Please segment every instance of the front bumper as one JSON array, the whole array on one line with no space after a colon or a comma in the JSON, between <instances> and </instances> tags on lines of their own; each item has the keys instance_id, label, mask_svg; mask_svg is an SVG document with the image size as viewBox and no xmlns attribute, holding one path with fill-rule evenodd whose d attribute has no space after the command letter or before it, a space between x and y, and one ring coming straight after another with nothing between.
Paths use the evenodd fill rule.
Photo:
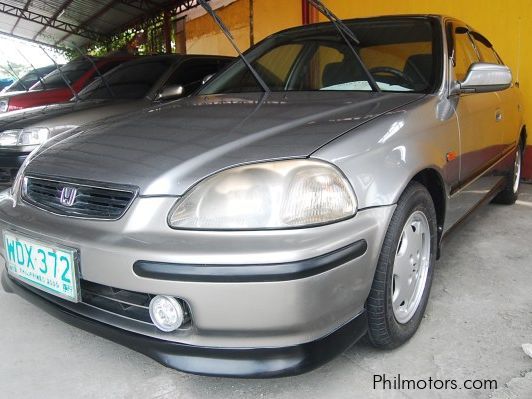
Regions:
<instances>
[{"instance_id":1,"label":"front bumper","mask_svg":"<svg viewBox=\"0 0 532 399\"><path fill-rule=\"evenodd\" d=\"M354 218L327 226L279 231L209 232L171 230L166 223L166 217L176 198L137 198L125 216L117 221L94 221L60 217L22 203L15 204L6 193L0 200L0 228L13 230L35 239L79 249L81 280L140 293L168 295L182 299L188 305L191 315L191 325L171 333L164 333L149 325L98 309L85 303L72 304L33 290L5 277L5 283L11 291L26 293L67 318L67 322L98 329L97 333L131 347L177 369L202 374L253 376L272 376L303 372L324 362L343 350L365 332L364 307L371 285L383 238L394 206L361 210ZM334 348L327 346L332 339ZM1 247L0 255L6 257Z\"/></svg>"},{"instance_id":2,"label":"front bumper","mask_svg":"<svg viewBox=\"0 0 532 399\"><path fill-rule=\"evenodd\" d=\"M148 356L166 366L185 372L202 375L248 378L268 378L301 374L321 366L341 353L365 334L367 327L366 314L362 313L330 334L320 339L295 346L276 348L235 348L201 347L160 340L117 328L80 315L70 310L56 305L46 299L49 295L15 281L4 271L1 278L2 285L6 291L19 295L53 316L65 322L135 350Z\"/></svg>"}]
</instances>

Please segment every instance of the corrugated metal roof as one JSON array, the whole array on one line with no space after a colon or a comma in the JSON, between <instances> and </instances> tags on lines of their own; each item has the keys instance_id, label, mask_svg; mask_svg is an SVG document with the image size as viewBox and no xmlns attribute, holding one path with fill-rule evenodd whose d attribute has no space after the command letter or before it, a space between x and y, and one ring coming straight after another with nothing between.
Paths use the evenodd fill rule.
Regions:
<instances>
[{"instance_id":1,"label":"corrugated metal roof","mask_svg":"<svg viewBox=\"0 0 532 399\"><path fill-rule=\"evenodd\" d=\"M134 24L139 23L155 16L164 10L176 11L181 9L195 7L195 0L0 0L0 32L11 36L51 45L65 47L77 46L82 47L97 39L109 37Z\"/></svg>"}]
</instances>

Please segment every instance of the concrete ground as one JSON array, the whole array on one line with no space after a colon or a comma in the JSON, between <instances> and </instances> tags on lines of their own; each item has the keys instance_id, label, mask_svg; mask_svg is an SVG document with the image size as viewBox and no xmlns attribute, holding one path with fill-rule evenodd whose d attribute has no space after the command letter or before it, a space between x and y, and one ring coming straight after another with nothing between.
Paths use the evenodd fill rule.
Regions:
<instances>
[{"instance_id":1,"label":"concrete ground","mask_svg":"<svg viewBox=\"0 0 532 399\"><path fill-rule=\"evenodd\" d=\"M491 205L482 208L447 241L442 258L437 264L431 296L424 321L415 337L403 347L393 351L378 351L363 343L358 343L337 359L317 370L303 376L270 380L249 380L210 378L188 375L168 369L135 352L57 321L15 295L9 295L0 290L0 398L188 398L440 398L532 398L532 360L521 348L522 343L532 343L532 185L524 185L518 204L512 207ZM392 380L399 373L403 379L456 379L459 386L467 379L496 379L498 389L491 388L478 390L384 390L379 386L373 390L374 375L383 375Z\"/></svg>"}]
</instances>

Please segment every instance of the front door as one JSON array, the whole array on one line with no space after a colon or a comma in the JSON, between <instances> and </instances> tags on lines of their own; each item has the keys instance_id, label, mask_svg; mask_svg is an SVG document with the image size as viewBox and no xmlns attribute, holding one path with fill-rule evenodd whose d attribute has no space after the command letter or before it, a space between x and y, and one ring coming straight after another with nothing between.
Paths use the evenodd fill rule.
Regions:
<instances>
[{"instance_id":1,"label":"front door","mask_svg":"<svg viewBox=\"0 0 532 399\"><path fill-rule=\"evenodd\" d=\"M501 112L501 101L497 91L488 93L461 93L456 99L456 115L458 119L460 135L460 173L459 184L452 189L448 212L447 227L451 226L471 210L498 182L500 178L486 173L501 154L501 147L503 143L502 130L500 126ZM469 69L472 64L481 61L468 28L456 23L452 23L447 27L452 29L452 33L454 48L454 63L451 79L458 81L464 80Z\"/></svg>"}]
</instances>

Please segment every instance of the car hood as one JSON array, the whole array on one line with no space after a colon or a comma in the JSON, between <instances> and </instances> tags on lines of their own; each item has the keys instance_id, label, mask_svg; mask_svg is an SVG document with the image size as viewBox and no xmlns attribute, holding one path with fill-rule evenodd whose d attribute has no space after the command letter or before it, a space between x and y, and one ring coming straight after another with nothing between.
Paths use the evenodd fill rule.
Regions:
<instances>
[{"instance_id":1,"label":"car hood","mask_svg":"<svg viewBox=\"0 0 532 399\"><path fill-rule=\"evenodd\" d=\"M130 184L138 187L141 195L181 195L194 183L219 170L245 163L307 156L337 137L371 119L423 97L422 94L396 93L298 92L290 93L219 95L191 97L161 106L153 107L123 118L113 118L87 129L70 132L49 141L36 153L26 169L26 173L120 184Z\"/></svg>"},{"instance_id":2,"label":"car hood","mask_svg":"<svg viewBox=\"0 0 532 399\"><path fill-rule=\"evenodd\" d=\"M42 106L25 109L9 112L4 114L0 114L0 131L33 127L46 127L52 130L56 128L61 132L61 127L75 127L110 116L145 107L149 104L146 100L124 101L126 100L89 100L77 102L73 101L65 103Z\"/></svg>"}]
</instances>

